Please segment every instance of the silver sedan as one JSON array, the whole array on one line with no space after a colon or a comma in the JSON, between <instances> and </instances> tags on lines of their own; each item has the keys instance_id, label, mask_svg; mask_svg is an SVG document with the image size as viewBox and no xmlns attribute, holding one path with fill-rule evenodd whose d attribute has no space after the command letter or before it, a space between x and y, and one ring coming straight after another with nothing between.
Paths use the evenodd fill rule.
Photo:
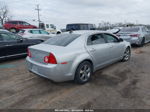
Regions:
<instances>
[{"instance_id":1,"label":"silver sedan","mask_svg":"<svg viewBox=\"0 0 150 112\"><path fill-rule=\"evenodd\" d=\"M62 34L50 39L43 43L38 45L32 46L28 48L28 57L26 58L29 71L30 71L38 75L52 80L56 82L60 82L64 81L73 80L79 84L83 84L89 81L91 77L91 76L95 71L113 63L121 60L122 61L127 61L130 59L131 51L131 47L129 42L124 41L120 38L119 38L112 34L106 32L94 31L81 31L79 32L75 32L66 34Z\"/></svg>"},{"instance_id":2,"label":"silver sedan","mask_svg":"<svg viewBox=\"0 0 150 112\"><path fill-rule=\"evenodd\" d=\"M150 33L148 29L144 26L135 26L131 27L126 27L121 30L117 35L121 37L123 39L131 43L131 44L135 44L141 46L142 46L146 43L150 42Z\"/></svg>"}]
</instances>

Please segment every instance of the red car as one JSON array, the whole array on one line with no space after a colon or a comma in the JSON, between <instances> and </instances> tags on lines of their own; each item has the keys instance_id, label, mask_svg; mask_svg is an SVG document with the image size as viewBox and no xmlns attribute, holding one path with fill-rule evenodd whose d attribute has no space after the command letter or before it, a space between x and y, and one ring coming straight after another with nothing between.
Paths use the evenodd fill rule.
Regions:
<instances>
[{"instance_id":1,"label":"red car","mask_svg":"<svg viewBox=\"0 0 150 112\"><path fill-rule=\"evenodd\" d=\"M29 24L29 23L22 21L10 21L6 22L3 26L5 29L10 30L8 31L15 33L20 31L18 30L25 29L29 29L38 28L36 26L32 25Z\"/></svg>"}]
</instances>

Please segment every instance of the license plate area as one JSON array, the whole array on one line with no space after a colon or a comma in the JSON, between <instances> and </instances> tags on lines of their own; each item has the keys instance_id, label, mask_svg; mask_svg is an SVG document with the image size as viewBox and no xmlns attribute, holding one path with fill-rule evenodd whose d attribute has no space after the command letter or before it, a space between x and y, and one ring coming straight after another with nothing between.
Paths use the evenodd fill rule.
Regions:
<instances>
[{"instance_id":1,"label":"license plate area","mask_svg":"<svg viewBox=\"0 0 150 112\"><path fill-rule=\"evenodd\" d=\"M31 65L31 70L36 73L38 73L38 67L32 64Z\"/></svg>"}]
</instances>

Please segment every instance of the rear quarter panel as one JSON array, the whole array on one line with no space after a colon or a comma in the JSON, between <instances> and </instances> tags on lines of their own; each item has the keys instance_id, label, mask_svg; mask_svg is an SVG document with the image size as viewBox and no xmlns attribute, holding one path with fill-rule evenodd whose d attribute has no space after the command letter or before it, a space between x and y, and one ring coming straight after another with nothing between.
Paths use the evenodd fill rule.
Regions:
<instances>
[{"instance_id":1,"label":"rear quarter panel","mask_svg":"<svg viewBox=\"0 0 150 112\"><path fill-rule=\"evenodd\" d=\"M73 42L73 43L65 48L62 48L64 49L58 51L57 53L55 50L55 53L58 63L68 62L69 67L68 67L66 71L70 70L69 71L74 77L75 73L75 72L80 63L84 61L85 60L91 60L92 62L92 59L85 48L85 37L82 37L74 41Z\"/></svg>"}]
</instances>

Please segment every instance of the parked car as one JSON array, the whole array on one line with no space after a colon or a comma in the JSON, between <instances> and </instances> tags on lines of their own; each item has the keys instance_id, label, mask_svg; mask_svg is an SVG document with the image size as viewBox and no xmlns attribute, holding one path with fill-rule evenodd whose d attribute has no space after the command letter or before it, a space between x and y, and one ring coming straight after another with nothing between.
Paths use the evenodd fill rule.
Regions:
<instances>
[{"instance_id":1,"label":"parked car","mask_svg":"<svg viewBox=\"0 0 150 112\"><path fill-rule=\"evenodd\" d=\"M132 44L136 44L137 45L142 46L146 43L150 41L150 33L148 29L144 26L135 26L133 27L126 27L122 29L121 30L117 35L121 37L123 39L131 43Z\"/></svg>"},{"instance_id":2,"label":"parked car","mask_svg":"<svg viewBox=\"0 0 150 112\"><path fill-rule=\"evenodd\" d=\"M51 34L45 31L46 30L38 29L24 29L19 31L18 35L20 35L24 38L33 39L39 39L44 41L56 35L52 34Z\"/></svg>"},{"instance_id":3,"label":"parked car","mask_svg":"<svg viewBox=\"0 0 150 112\"><path fill-rule=\"evenodd\" d=\"M43 77L48 78L56 82L60 82L64 81L73 80L79 84L83 84L89 81L93 72L97 70L113 63L121 60L123 61L127 61L130 59L131 51L131 47L129 42L124 41L116 36L112 34L104 32L95 31L90 31L86 32L75 32L68 34L62 34L50 39L43 43L38 45L32 46L28 48L28 57L26 58L29 71L30 71L38 75Z\"/></svg>"},{"instance_id":4,"label":"parked car","mask_svg":"<svg viewBox=\"0 0 150 112\"><path fill-rule=\"evenodd\" d=\"M27 47L29 47L29 46L41 43L41 40L33 39L31 40L27 39L23 39L21 36L13 34L13 33L8 32L4 31L0 31L0 52L1 50L0 55L0 60L11 57L26 55L27 53Z\"/></svg>"},{"instance_id":5,"label":"parked car","mask_svg":"<svg viewBox=\"0 0 150 112\"><path fill-rule=\"evenodd\" d=\"M10 21L6 22L3 26L5 29L10 30L8 31L15 33L20 31L18 30L25 29L37 28L37 27L26 22L22 21Z\"/></svg>"},{"instance_id":6,"label":"parked car","mask_svg":"<svg viewBox=\"0 0 150 112\"><path fill-rule=\"evenodd\" d=\"M96 30L96 26L94 24L84 23L76 23L72 24L67 24L66 27L66 31L70 31L83 30Z\"/></svg>"}]
</instances>

